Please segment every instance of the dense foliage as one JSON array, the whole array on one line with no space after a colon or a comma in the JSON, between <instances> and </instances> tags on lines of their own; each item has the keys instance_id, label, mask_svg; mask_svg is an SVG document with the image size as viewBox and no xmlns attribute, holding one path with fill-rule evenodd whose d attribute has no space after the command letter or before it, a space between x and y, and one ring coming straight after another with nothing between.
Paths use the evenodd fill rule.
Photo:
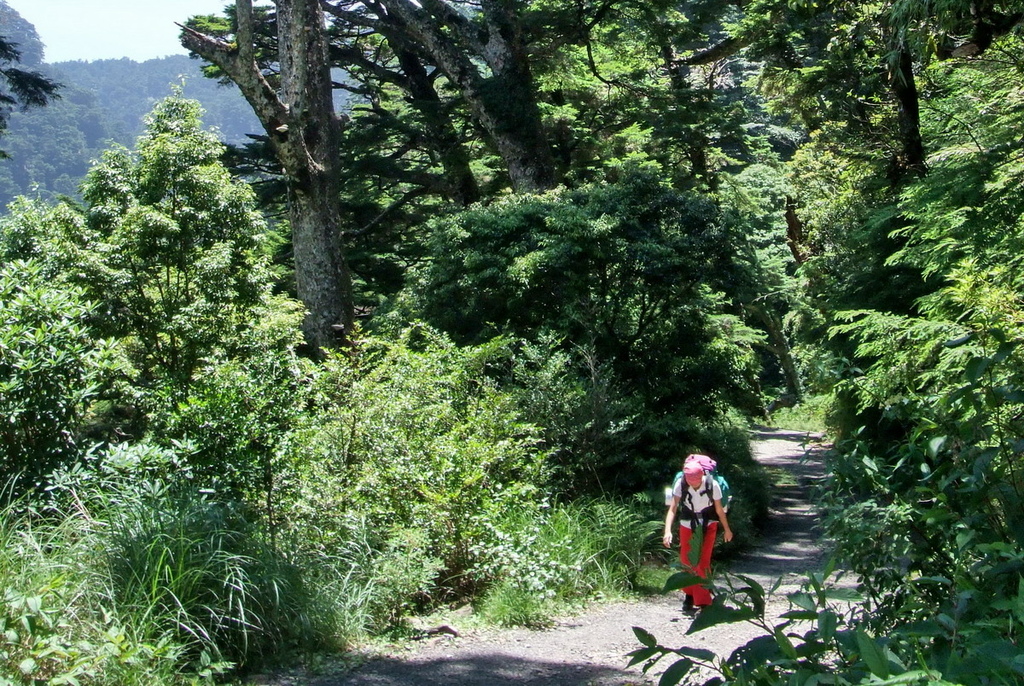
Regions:
<instances>
[{"instance_id":1,"label":"dense foliage","mask_svg":"<svg viewBox=\"0 0 1024 686\"><path fill-rule=\"evenodd\" d=\"M124 128L101 115L85 65L66 65L66 101L52 107L49 134L6 141L27 162L0 182L12 194L35 182L81 199L16 199L0 222L0 582L0 683L172 683L205 678L404 629L409 614L465 604L495 623L541 626L564 604L632 592L660 561L653 548L662 488L689 450L712 452L732 484L737 546L769 517L768 476L752 460L744 428L784 403L824 409L835 440L820 503L834 554L777 626L765 617L766 588L718 573L716 602L689 629L749 620L765 633L730 656L660 645L652 632L638 629L634 665L676 656L663 684L711 671L711 684L1019 683L1024 675L1022 414L1021 120L1024 110L1019 3L810 2L706 3L277 0L272 7L239 0L222 16L192 18L182 40L207 61L206 74L239 84L266 134L231 160L259 192L224 167L224 147L201 126L199 105L175 95L156 104L133 148L108 145ZM137 83L140 65L108 63L105 75ZM69 151L101 157L87 170L57 163ZM835 570L845 571L857 587L833 588ZM350 112L338 117L336 91L346 91ZM668 580L670 590L694 581L684 573Z\"/></svg>"},{"instance_id":2,"label":"dense foliage","mask_svg":"<svg viewBox=\"0 0 1024 686\"><path fill-rule=\"evenodd\" d=\"M528 343L504 338L461 347L423 324L360 338L356 347L315 364L299 355L301 308L274 291L266 254L267 230L248 187L231 179L218 160L220 144L200 127L198 104L175 96L158 103L135 151L113 148L89 173L83 187L84 206L18 200L0 226L2 305L3 434L5 578L8 621L25 627L7 633L2 676L9 679L173 680L179 669L200 677L323 648L339 648L370 631L393 630L409 612L451 601L479 600L480 612L500 622L542 624L561 602L631 590L653 545L645 507L616 500L558 502L541 428L523 414L521 385L507 383L515 352ZM536 402L556 406L557 387L534 390ZM533 343L538 355L553 358L558 350ZM48 544L68 535L75 545Z\"/></svg>"},{"instance_id":3,"label":"dense foliage","mask_svg":"<svg viewBox=\"0 0 1024 686\"><path fill-rule=\"evenodd\" d=\"M614 184L595 185L568 192L510 199L438 221L428 245L430 262L411 279L407 298L414 314L446 330L462 342L479 343L499 334L524 338L532 342L553 341L570 356L582 382L605 386L606 406L591 422L604 422L604 437L577 437L577 441L600 439L600 445L589 450L577 443L563 466L570 487L642 487L647 473L678 458L678 444L697 440L691 422L716 418L728 408L756 405L747 382L756 373L741 323L727 313L725 295L740 268L732 260L742 239L730 233L713 203L662 184L654 170L634 171ZM616 444L612 433L626 434ZM629 463L637 472L623 470Z\"/></svg>"},{"instance_id":4,"label":"dense foliage","mask_svg":"<svg viewBox=\"0 0 1024 686\"><path fill-rule=\"evenodd\" d=\"M797 156L791 165L806 189L803 217L813 228L807 272L812 297L828 309L813 329L829 326L819 360L827 362L831 377L817 378L831 388L831 419L838 441L828 460L828 480L821 493L827 531L834 544L834 564L854 574L856 589L832 589L828 570L811 575L806 592L791 596L794 608L778 626L764 619L765 590L745 579L733 579L720 601L691 631L721 622L752 621L766 633L723 660L705 651L665 648L650 633L637 631L644 647L634 653L635 663L675 656L666 680L673 683L699 666L713 669L725 683L896 683L972 684L1019 683L1022 677L1021 547L1024 542L1024 512L1021 508L1021 328L1019 261L1020 203L1019 127L1022 66L1018 57L1020 37L995 39L984 59L934 62L921 74L930 98L922 109L921 132L931 151L926 175L888 188L876 182L878 168L855 148L829 143L825 129L805 147L819 158Z\"/></svg>"}]
</instances>

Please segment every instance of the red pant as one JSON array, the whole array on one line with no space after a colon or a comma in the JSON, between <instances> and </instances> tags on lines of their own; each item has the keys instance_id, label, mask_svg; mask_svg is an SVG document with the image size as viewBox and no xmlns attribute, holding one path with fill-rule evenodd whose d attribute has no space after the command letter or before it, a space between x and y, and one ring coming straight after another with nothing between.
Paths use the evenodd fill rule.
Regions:
<instances>
[{"instance_id":1,"label":"red pant","mask_svg":"<svg viewBox=\"0 0 1024 686\"><path fill-rule=\"evenodd\" d=\"M683 568L705 579L710 571L712 552L717 537L718 521L712 521L707 524L702 543L697 565L694 567L690 559L692 530L680 525L680 560ZM712 600L710 591L702 585L693 585L683 588L685 594L693 597L694 606L703 606L710 605Z\"/></svg>"}]
</instances>

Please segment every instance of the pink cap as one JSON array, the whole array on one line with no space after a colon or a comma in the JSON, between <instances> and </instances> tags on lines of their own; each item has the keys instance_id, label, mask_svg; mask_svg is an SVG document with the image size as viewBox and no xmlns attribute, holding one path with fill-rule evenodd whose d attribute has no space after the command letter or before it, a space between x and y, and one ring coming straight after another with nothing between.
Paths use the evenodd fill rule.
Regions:
<instances>
[{"instance_id":1,"label":"pink cap","mask_svg":"<svg viewBox=\"0 0 1024 686\"><path fill-rule=\"evenodd\" d=\"M685 476L699 476L703 474L703 469L699 463L693 462L688 462L684 464L683 472Z\"/></svg>"}]
</instances>

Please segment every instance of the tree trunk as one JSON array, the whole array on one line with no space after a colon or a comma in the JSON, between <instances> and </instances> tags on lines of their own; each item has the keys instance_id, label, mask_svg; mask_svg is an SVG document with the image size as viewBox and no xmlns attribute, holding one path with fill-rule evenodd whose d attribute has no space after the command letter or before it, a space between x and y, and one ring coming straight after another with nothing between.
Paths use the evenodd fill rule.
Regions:
<instances>
[{"instance_id":1,"label":"tree trunk","mask_svg":"<svg viewBox=\"0 0 1024 686\"><path fill-rule=\"evenodd\" d=\"M805 241L805 236L804 227L802 221L797 213L797 204L795 199L790 196L786 196L785 217L787 228L787 244L794 259L797 265L803 265L808 259L808 251Z\"/></svg>"},{"instance_id":2,"label":"tree trunk","mask_svg":"<svg viewBox=\"0 0 1024 686\"><path fill-rule=\"evenodd\" d=\"M354 319L351 277L342 251L340 202L338 182L340 124L333 110L332 87L323 18L318 0L276 0L281 91L275 93L255 61L252 0L236 0L238 29L234 46L183 26L182 45L217 66L239 87L263 125L286 176L298 295L308 311L302 327L308 343L318 351L340 345L351 335Z\"/></svg>"},{"instance_id":3,"label":"tree trunk","mask_svg":"<svg viewBox=\"0 0 1024 686\"><path fill-rule=\"evenodd\" d=\"M556 185L553 155L543 127L530 63L523 37L521 23L515 11L515 4L509 0L483 0L481 4L488 31L483 56L492 73L490 78L469 86L465 92L481 123L488 131L507 166L513 187L518 191L534 192L549 189Z\"/></svg>"},{"instance_id":4,"label":"tree trunk","mask_svg":"<svg viewBox=\"0 0 1024 686\"><path fill-rule=\"evenodd\" d=\"M897 176L902 176L906 172L919 176L924 176L926 172L925 155L920 125L920 112L919 99L913 67L913 60L909 50L904 47L900 49L895 65L890 66L889 75L890 87L897 101L897 113L901 148L901 152L897 167Z\"/></svg>"},{"instance_id":5,"label":"tree trunk","mask_svg":"<svg viewBox=\"0 0 1024 686\"><path fill-rule=\"evenodd\" d=\"M768 333L770 344L766 347L776 356L782 368L788 394L798 402L802 399L803 395L799 374L790 346L782 327L782 323L776 315L765 306L750 304L745 307L762 323Z\"/></svg>"},{"instance_id":6,"label":"tree trunk","mask_svg":"<svg viewBox=\"0 0 1024 686\"><path fill-rule=\"evenodd\" d=\"M295 145L287 146L289 160L286 164L289 204L298 294L309 310L303 326L307 337L318 348L334 347L352 335L354 320L351 277L342 250L339 175L339 123L333 108L333 90L323 16L318 0L277 0L282 99L288 111L288 136L300 136Z\"/></svg>"}]
</instances>

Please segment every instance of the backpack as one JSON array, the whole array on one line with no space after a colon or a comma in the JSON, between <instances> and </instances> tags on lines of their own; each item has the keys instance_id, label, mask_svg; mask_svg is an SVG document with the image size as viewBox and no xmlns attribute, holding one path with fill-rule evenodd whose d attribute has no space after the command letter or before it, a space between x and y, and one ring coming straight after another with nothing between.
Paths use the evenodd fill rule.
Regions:
<instances>
[{"instance_id":1,"label":"backpack","mask_svg":"<svg viewBox=\"0 0 1024 686\"><path fill-rule=\"evenodd\" d=\"M728 511L731 498L731 489L725 477L718 473L716 461L706 455L698 454L692 454L687 457L686 462L697 462L704 471L704 484L700 492L710 496L713 492L712 480L718 482L722 495L721 501L724 510ZM672 493L684 476L683 471L678 471L674 478L672 485Z\"/></svg>"}]
</instances>

